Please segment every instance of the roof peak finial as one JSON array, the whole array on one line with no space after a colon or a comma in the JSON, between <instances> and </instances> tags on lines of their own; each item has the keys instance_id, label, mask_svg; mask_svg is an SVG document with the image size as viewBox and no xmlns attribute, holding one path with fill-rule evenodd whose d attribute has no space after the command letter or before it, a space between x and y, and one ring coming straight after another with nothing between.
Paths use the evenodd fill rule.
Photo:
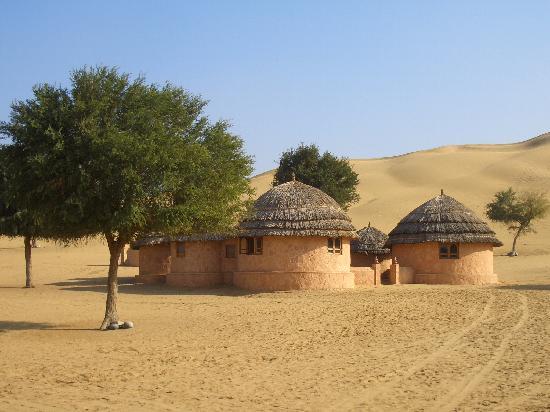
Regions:
<instances>
[{"instance_id":1,"label":"roof peak finial","mask_svg":"<svg viewBox=\"0 0 550 412\"><path fill-rule=\"evenodd\" d=\"M294 171L291 172L291 177L292 181L296 181L296 176Z\"/></svg>"},{"instance_id":2,"label":"roof peak finial","mask_svg":"<svg viewBox=\"0 0 550 412\"><path fill-rule=\"evenodd\" d=\"M371 223L369 220L368 225L369 229L371 227Z\"/></svg>"},{"instance_id":3,"label":"roof peak finial","mask_svg":"<svg viewBox=\"0 0 550 412\"><path fill-rule=\"evenodd\" d=\"M444 194L444 190L442 188L441 190L441 196L445 195Z\"/></svg>"}]
</instances>

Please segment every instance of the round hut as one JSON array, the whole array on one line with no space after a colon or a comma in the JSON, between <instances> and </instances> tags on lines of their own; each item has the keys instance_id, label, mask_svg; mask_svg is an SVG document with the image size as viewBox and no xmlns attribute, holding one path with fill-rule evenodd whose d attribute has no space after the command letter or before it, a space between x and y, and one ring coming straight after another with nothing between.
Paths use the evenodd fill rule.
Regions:
<instances>
[{"instance_id":1,"label":"round hut","mask_svg":"<svg viewBox=\"0 0 550 412\"><path fill-rule=\"evenodd\" d=\"M351 267L371 267L376 263L380 263L381 267L381 274L384 279L388 277L391 264L391 250L385 245L388 239L388 235L376 228L371 226L370 221L368 226L356 232L359 238L351 240Z\"/></svg>"},{"instance_id":2,"label":"round hut","mask_svg":"<svg viewBox=\"0 0 550 412\"><path fill-rule=\"evenodd\" d=\"M393 256L401 267L411 268L414 275L414 283L453 284L485 284L498 282L493 270L493 247L503 246L501 242L497 239L493 230L472 211L452 197L445 195L442 190L440 195L426 202L404 217L390 233L386 245L391 246Z\"/></svg>"},{"instance_id":3,"label":"round hut","mask_svg":"<svg viewBox=\"0 0 550 412\"><path fill-rule=\"evenodd\" d=\"M350 269L350 240L356 236L351 220L334 199L318 189L297 181L292 181L277 186L260 196L255 203L253 213L240 223L239 256L236 271L233 276L233 282L235 286L251 290L261 290L265 291L303 289L354 288L354 277Z\"/></svg>"}]
</instances>

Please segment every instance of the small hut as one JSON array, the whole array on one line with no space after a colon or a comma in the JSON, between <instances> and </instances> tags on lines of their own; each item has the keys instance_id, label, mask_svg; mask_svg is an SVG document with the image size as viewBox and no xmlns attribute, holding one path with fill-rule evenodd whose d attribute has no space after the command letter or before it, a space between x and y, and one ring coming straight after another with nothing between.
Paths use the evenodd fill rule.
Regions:
<instances>
[{"instance_id":1,"label":"small hut","mask_svg":"<svg viewBox=\"0 0 550 412\"><path fill-rule=\"evenodd\" d=\"M233 282L235 286L251 290L282 290L305 289L342 288L354 287L354 278L350 268L350 240L356 236L351 220L334 199L320 190L297 181L291 181L274 187L257 199L252 215L240 222L240 231L238 268L233 277Z\"/></svg>"},{"instance_id":2,"label":"small hut","mask_svg":"<svg viewBox=\"0 0 550 412\"><path fill-rule=\"evenodd\" d=\"M170 237L160 236L152 236L139 240L136 244L140 249L140 264L139 274L136 278L137 283L165 283L170 286L181 287L214 287L232 283L232 273L236 270L237 246L237 239L235 234L220 234L204 233L206 234Z\"/></svg>"},{"instance_id":3,"label":"small hut","mask_svg":"<svg viewBox=\"0 0 550 412\"><path fill-rule=\"evenodd\" d=\"M368 226L356 232L359 238L351 240L351 267L371 267L376 263L380 263L381 267L381 274L383 279L387 279L391 264L391 251L386 245L389 236L376 228L371 226L370 221Z\"/></svg>"},{"instance_id":4,"label":"small hut","mask_svg":"<svg viewBox=\"0 0 550 412\"><path fill-rule=\"evenodd\" d=\"M441 195L426 202L404 217L390 233L386 245L391 246L392 255L402 269L407 269L410 281L416 283L471 284L484 284L497 282L497 277L493 271L493 247L503 246L501 242L497 239L493 230L472 211L456 200L441 191Z\"/></svg>"}]
</instances>

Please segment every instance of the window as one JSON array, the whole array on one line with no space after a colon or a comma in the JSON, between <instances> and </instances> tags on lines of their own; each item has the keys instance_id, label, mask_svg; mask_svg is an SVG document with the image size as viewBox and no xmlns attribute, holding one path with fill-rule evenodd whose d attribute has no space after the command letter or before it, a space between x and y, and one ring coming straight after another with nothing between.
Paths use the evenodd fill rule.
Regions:
<instances>
[{"instance_id":1,"label":"window","mask_svg":"<svg viewBox=\"0 0 550 412\"><path fill-rule=\"evenodd\" d=\"M342 252L342 243L341 238L328 238L327 242L328 252L328 253L341 254Z\"/></svg>"},{"instance_id":2,"label":"window","mask_svg":"<svg viewBox=\"0 0 550 412\"><path fill-rule=\"evenodd\" d=\"M440 259L458 259L459 257L459 251L458 244L456 243L441 243L440 246L439 251L439 255Z\"/></svg>"},{"instance_id":3,"label":"window","mask_svg":"<svg viewBox=\"0 0 550 412\"><path fill-rule=\"evenodd\" d=\"M185 243L180 241L176 242L176 256L179 257L184 257L185 255Z\"/></svg>"},{"instance_id":4,"label":"window","mask_svg":"<svg viewBox=\"0 0 550 412\"><path fill-rule=\"evenodd\" d=\"M225 257L228 258L235 258L236 256L236 248L234 244L229 244L225 246Z\"/></svg>"},{"instance_id":5,"label":"window","mask_svg":"<svg viewBox=\"0 0 550 412\"><path fill-rule=\"evenodd\" d=\"M263 252L263 237L244 237L240 239L240 254L257 255L261 255Z\"/></svg>"}]
</instances>

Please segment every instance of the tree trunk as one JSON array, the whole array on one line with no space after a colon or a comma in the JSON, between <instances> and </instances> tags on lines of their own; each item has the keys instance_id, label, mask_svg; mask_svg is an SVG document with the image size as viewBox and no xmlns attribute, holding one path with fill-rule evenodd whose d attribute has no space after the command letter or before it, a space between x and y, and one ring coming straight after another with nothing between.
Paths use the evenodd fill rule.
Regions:
<instances>
[{"instance_id":1,"label":"tree trunk","mask_svg":"<svg viewBox=\"0 0 550 412\"><path fill-rule=\"evenodd\" d=\"M32 275L32 261L31 257L32 245L32 240L31 236L25 236L24 239L25 258L26 266L26 281L25 288L34 288L33 280Z\"/></svg>"},{"instance_id":2,"label":"tree trunk","mask_svg":"<svg viewBox=\"0 0 550 412\"><path fill-rule=\"evenodd\" d=\"M517 241L521 234L524 228L520 227L514 237L513 242L512 250L509 255L512 256L518 256L517 250L516 249L516 245Z\"/></svg>"},{"instance_id":3,"label":"tree trunk","mask_svg":"<svg viewBox=\"0 0 550 412\"><path fill-rule=\"evenodd\" d=\"M108 273L107 294L105 316L100 328L102 330L106 329L111 323L118 322L117 304L118 296L118 280L117 280L119 261L121 250L124 244L120 239L115 239L112 234L105 234L109 248L110 256L109 269Z\"/></svg>"}]
</instances>

